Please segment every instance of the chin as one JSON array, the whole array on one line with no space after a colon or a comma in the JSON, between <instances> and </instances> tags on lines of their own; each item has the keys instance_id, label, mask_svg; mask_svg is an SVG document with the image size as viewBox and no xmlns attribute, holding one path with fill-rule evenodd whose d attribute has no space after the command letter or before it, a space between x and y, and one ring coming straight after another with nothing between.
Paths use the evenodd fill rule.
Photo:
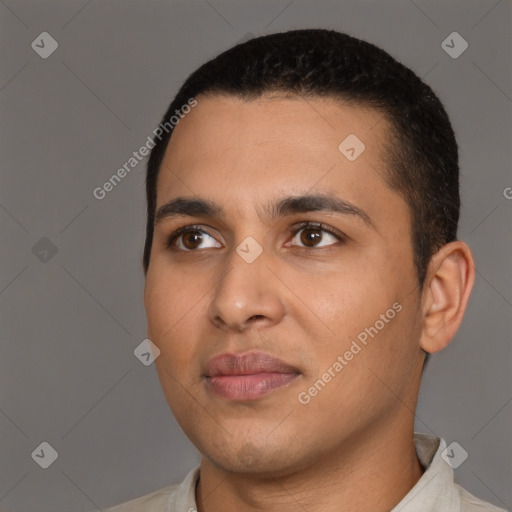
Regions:
<instances>
[{"instance_id":1,"label":"chin","mask_svg":"<svg viewBox=\"0 0 512 512\"><path fill-rule=\"evenodd\" d=\"M220 447L216 447L217 449L206 452L202 451L205 458L213 465L226 472L241 474L259 474L274 478L281 477L291 474L298 470L303 465L307 465L305 461L301 461L300 455L292 451L289 443L284 443L279 450L267 443L262 445L257 445L251 442L247 442L236 449L232 444L224 450ZM295 460L298 455L299 460Z\"/></svg>"}]
</instances>

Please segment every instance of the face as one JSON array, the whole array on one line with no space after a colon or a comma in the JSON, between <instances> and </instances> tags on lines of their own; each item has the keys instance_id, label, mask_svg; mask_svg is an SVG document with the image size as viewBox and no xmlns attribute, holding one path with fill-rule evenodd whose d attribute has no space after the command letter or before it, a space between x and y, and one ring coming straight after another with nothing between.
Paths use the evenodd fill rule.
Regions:
<instances>
[{"instance_id":1,"label":"face","mask_svg":"<svg viewBox=\"0 0 512 512\"><path fill-rule=\"evenodd\" d=\"M387 186L385 156L389 124L377 112L327 99L261 98L257 101L197 96L198 105L178 123L168 145L157 183L157 218L144 296L149 337L162 352L155 362L163 392L180 425L205 458L218 467L236 472L290 472L357 443L357 439L398 428L411 420L421 369L419 295L411 243L411 216L404 198Z\"/></svg>"}]
</instances>

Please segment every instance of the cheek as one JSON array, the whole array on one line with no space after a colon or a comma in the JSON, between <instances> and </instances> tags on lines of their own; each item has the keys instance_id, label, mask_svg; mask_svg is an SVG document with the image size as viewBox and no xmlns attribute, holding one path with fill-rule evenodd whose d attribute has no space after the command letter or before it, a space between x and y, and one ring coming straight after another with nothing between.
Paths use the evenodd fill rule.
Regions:
<instances>
[{"instance_id":1,"label":"cheek","mask_svg":"<svg viewBox=\"0 0 512 512\"><path fill-rule=\"evenodd\" d=\"M180 340L179 335L183 336L182 329L186 326L190 331L197 322L193 320L194 315L202 306L200 299L204 294L204 286L200 289L194 284L194 280L184 279L180 272L172 271L166 269L161 271L155 266L146 278L144 293L144 300L149 338L162 350L166 346L174 347L173 340Z\"/></svg>"},{"instance_id":2,"label":"cheek","mask_svg":"<svg viewBox=\"0 0 512 512\"><path fill-rule=\"evenodd\" d=\"M348 354L351 367L362 367L363 363L380 366L385 370L391 363L383 363L391 358L397 363L414 346L409 318L413 306L412 295L407 296L404 289L410 286L409 280L396 271L392 261L381 265L367 264L359 259L359 263L348 266L339 272L330 274L316 281L316 285L304 287L299 295L305 298L304 302L316 315L302 316L302 328L307 332L313 343L311 349L315 352L320 368L329 368L335 362L338 355L342 355L351 348L357 355ZM350 374L355 378L358 372L351 370ZM361 347L360 351L354 346L353 341ZM294 317L299 318L297 309Z\"/></svg>"},{"instance_id":3,"label":"cheek","mask_svg":"<svg viewBox=\"0 0 512 512\"><path fill-rule=\"evenodd\" d=\"M342 271L329 274L317 280L314 286L304 287L300 295L304 299L304 303L329 327L331 336L341 341L345 338L355 335L360 330L367 326L369 322L373 323L387 308L391 307L393 295L386 283L382 281L382 275L374 273L370 267L364 268L354 265L350 268L346 268Z\"/></svg>"}]
</instances>

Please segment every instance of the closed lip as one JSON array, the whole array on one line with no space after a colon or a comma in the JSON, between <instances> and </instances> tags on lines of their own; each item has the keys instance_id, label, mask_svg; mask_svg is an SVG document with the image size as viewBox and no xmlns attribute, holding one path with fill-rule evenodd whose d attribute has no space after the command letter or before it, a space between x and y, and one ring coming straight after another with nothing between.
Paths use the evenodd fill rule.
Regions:
<instances>
[{"instance_id":1,"label":"closed lip","mask_svg":"<svg viewBox=\"0 0 512 512\"><path fill-rule=\"evenodd\" d=\"M261 373L301 374L298 369L267 353L263 352L245 352L239 354L225 353L214 357L208 361L204 368L204 376L206 377L251 375Z\"/></svg>"}]
</instances>

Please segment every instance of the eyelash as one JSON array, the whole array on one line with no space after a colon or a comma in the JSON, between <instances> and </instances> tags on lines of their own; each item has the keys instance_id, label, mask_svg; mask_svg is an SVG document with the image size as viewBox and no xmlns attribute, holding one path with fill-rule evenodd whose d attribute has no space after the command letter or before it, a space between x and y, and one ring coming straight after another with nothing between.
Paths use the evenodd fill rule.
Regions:
<instances>
[{"instance_id":1,"label":"eyelash","mask_svg":"<svg viewBox=\"0 0 512 512\"><path fill-rule=\"evenodd\" d=\"M346 242L346 236L342 233L322 223L306 221L292 227L289 231L293 238L302 230L307 228L311 229L312 228L326 232L337 238L341 243ZM168 238L166 244L166 248L172 250L183 252L195 252L199 249L193 250L189 250L177 249L173 246L176 239L189 232L197 232L204 233L213 238L216 238L199 225L188 225L175 230ZM300 247L306 251L315 250L317 247Z\"/></svg>"}]
</instances>

